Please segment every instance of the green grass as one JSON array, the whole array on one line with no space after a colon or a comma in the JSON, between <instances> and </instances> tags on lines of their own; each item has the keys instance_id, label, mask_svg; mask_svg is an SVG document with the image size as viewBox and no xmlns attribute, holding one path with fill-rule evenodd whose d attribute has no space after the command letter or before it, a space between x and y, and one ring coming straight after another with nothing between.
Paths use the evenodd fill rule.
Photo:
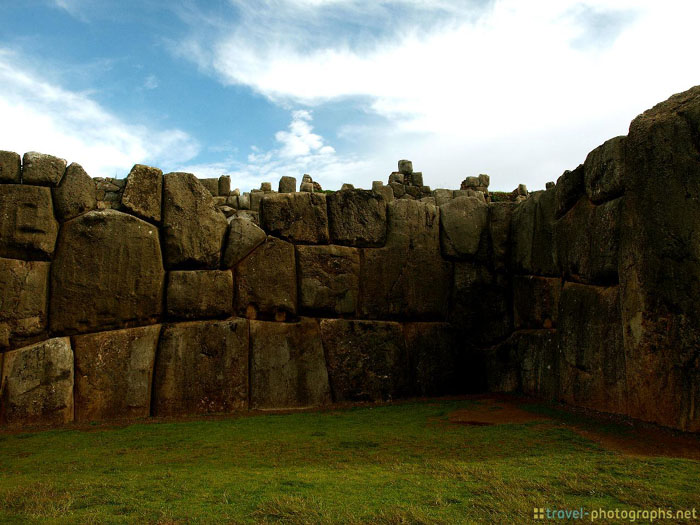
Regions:
<instances>
[{"instance_id":1,"label":"green grass","mask_svg":"<svg viewBox=\"0 0 700 525\"><path fill-rule=\"evenodd\" d=\"M325 412L310 412L156 424L140 423L122 427L97 426L89 429L67 429L21 434L0 433L0 523L368 523L391 524L418 523L531 523L533 507L587 508L698 508L700 462L673 458L637 458L607 451L573 431L568 420L485 426L451 425L446 414L476 401L456 400L356 408Z\"/></svg>"}]
</instances>

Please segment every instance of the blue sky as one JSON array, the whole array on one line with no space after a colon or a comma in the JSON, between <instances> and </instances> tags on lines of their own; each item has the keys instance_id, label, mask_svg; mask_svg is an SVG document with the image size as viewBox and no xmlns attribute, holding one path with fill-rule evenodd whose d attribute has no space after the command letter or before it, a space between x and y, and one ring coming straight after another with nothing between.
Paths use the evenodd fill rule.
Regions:
<instances>
[{"instance_id":1,"label":"blue sky","mask_svg":"<svg viewBox=\"0 0 700 525\"><path fill-rule=\"evenodd\" d=\"M0 1L0 149L51 153L82 164L92 176L125 176L134 163L147 163L168 171L190 171L204 178L231 173L234 185L246 190L282 176L309 173L327 189L337 189L345 181L367 189L373 180L385 181L399 158L410 158L431 187L456 188L466 176L489 173L492 189L509 190L521 182L536 190L584 160L587 152L610 137L626 133L630 121L643 110L675 93L700 83L697 55L700 45L700 7L696 1L603 0L403 0L362 2L355 0L171 0L27 0L20 2Z\"/></svg>"}]
</instances>

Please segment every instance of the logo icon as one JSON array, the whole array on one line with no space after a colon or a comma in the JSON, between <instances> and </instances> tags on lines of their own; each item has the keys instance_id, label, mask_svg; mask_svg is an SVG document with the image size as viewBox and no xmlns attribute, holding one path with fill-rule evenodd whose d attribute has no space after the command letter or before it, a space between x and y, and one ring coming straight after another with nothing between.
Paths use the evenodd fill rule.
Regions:
<instances>
[{"instance_id":1,"label":"logo icon","mask_svg":"<svg viewBox=\"0 0 700 525\"><path fill-rule=\"evenodd\" d=\"M534 519L536 520L545 518L545 513L543 508L534 508Z\"/></svg>"}]
</instances>

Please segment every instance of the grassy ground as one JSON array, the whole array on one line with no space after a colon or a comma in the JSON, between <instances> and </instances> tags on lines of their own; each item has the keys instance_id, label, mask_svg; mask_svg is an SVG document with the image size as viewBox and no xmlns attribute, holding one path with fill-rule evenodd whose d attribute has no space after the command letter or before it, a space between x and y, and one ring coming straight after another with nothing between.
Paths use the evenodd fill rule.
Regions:
<instances>
[{"instance_id":1,"label":"grassy ground","mask_svg":"<svg viewBox=\"0 0 700 525\"><path fill-rule=\"evenodd\" d=\"M523 523L533 522L533 507L566 508L700 508L700 462L692 459L635 456L604 448L596 440L583 437L580 428L624 439L629 427L594 422L539 406L525 406L545 419L515 418L516 423L482 424L468 419L479 412L496 412L504 406L479 400L444 400L400 405L195 421L133 424L121 427L100 426L18 434L0 433L0 523L222 523ZM462 419L447 416L463 411Z\"/></svg>"}]
</instances>

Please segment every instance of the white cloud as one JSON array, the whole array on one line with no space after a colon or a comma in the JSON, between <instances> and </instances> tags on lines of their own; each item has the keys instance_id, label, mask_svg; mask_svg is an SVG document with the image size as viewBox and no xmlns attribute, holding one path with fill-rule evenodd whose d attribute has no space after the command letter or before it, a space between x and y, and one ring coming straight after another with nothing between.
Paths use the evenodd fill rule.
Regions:
<instances>
[{"instance_id":1,"label":"white cloud","mask_svg":"<svg viewBox=\"0 0 700 525\"><path fill-rule=\"evenodd\" d=\"M23 61L8 51L0 49L0 112L5 124L0 127L0 148L21 153L33 150L56 155L81 164L91 176L124 177L134 163L153 163L162 167L166 167L192 159L200 151L197 142L185 132L176 129L158 130L143 125L128 123L108 111L86 94L66 90L30 71L24 70L21 65Z\"/></svg>"},{"instance_id":2,"label":"white cloud","mask_svg":"<svg viewBox=\"0 0 700 525\"><path fill-rule=\"evenodd\" d=\"M152 90L158 88L159 84L158 78L154 75L149 75L146 79L144 83L144 88L148 90Z\"/></svg>"},{"instance_id":3,"label":"white cloud","mask_svg":"<svg viewBox=\"0 0 700 525\"><path fill-rule=\"evenodd\" d=\"M589 150L613 135L625 133L630 120L643 110L675 93L700 82L700 71L693 67L700 44L700 34L695 27L700 16L700 3L677 0L662 2L651 0L545 0L537 2L502 0L481 6L461 0L433 2L410 0L369 3L350 0L269 1L264 3L232 0L239 14L238 22L222 24L220 33L208 31L185 40L179 51L227 84L246 85L281 105L300 104L310 106L353 99L368 100L367 109L385 118L388 126L370 131L361 152L376 162L407 144L416 149L410 154L424 166L429 183L436 171L453 187L465 176L481 171L491 172L494 183L512 187L521 180L538 187L582 161ZM383 36L367 36L352 29L352 24L363 19ZM296 140L291 129L289 153L312 146ZM500 146L500 155L480 154Z\"/></svg>"}]
</instances>

